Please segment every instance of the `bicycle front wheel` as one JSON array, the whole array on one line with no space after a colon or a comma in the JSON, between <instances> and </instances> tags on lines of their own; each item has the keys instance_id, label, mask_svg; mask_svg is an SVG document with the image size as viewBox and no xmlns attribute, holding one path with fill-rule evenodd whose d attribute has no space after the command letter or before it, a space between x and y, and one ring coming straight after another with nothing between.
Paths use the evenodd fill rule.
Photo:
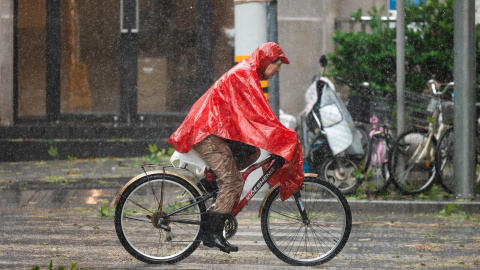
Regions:
<instances>
[{"instance_id":1,"label":"bicycle front wheel","mask_svg":"<svg viewBox=\"0 0 480 270\"><path fill-rule=\"evenodd\" d=\"M390 152L388 164L388 168L391 179L401 193L409 195L417 194L428 190L432 185L436 176L434 160L434 151L437 141L433 136L429 137L430 133L424 129L417 128L407 131L400 135Z\"/></svg>"},{"instance_id":2,"label":"bicycle front wheel","mask_svg":"<svg viewBox=\"0 0 480 270\"><path fill-rule=\"evenodd\" d=\"M370 154L371 152L369 167L366 167L364 174L365 176L364 187L366 194L377 194L382 192L388 187L390 183L390 179L388 170L387 159L388 152L387 148L388 146L383 136L374 136L372 139L371 149Z\"/></svg>"},{"instance_id":3,"label":"bicycle front wheel","mask_svg":"<svg viewBox=\"0 0 480 270\"><path fill-rule=\"evenodd\" d=\"M199 196L198 192L190 183L179 177L160 173L141 178L128 186L122 195L117 205L114 218L117 236L124 247L131 255L140 260L152 264L177 262L187 257L198 247L203 233L201 224L202 216L206 209L204 203L193 204Z\"/></svg>"},{"instance_id":4,"label":"bicycle front wheel","mask_svg":"<svg viewBox=\"0 0 480 270\"><path fill-rule=\"evenodd\" d=\"M348 239L351 231L352 221L351 211L347 201L338 188L326 181L306 176L304 183L296 194L284 201L280 199L278 187L269 194L262 211L261 220L262 233L268 247L279 259L292 265L305 266L312 266L324 263L332 259L342 250Z\"/></svg>"},{"instance_id":5,"label":"bicycle front wheel","mask_svg":"<svg viewBox=\"0 0 480 270\"><path fill-rule=\"evenodd\" d=\"M454 161L455 152L454 151L454 145L455 141L454 130L452 126L441 135L435 152L436 156L435 160L436 164L436 170L441 186L449 193L453 194L455 190ZM475 178L478 184L480 169L479 163L480 161L479 156L480 152L479 151L478 138L480 138L480 135L477 131L476 140L476 157Z\"/></svg>"},{"instance_id":6,"label":"bicycle front wheel","mask_svg":"<svg viewBox=\"0 0 480 270\"><path fill-rule=\"evenodd\" d=\"M437 148L435 153L436 155L435 162L436 160L436 171L439 178L440 185L448 192L452 194L454 191L455 182L454 181L454 139L453 126L444 132L440 137Z\"/></svg>"}]
</instances>

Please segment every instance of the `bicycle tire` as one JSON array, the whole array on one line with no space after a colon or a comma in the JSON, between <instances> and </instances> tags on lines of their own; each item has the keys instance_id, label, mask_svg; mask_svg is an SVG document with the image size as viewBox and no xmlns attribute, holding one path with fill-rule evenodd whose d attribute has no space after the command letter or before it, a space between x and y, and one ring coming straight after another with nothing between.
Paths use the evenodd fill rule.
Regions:
<instances>
[{"instance_id":1,"label":"bicycle tire","mask_svg":"<svg viewBox=\"0 0 480 270\"><path fill-rule=\"evenodd\" d=\"M192 185L182 178L172 175L160 173L143 177L128 186L120 198L116 208L114 220L117 235L124 248L134 257L144 262L152 264L169 263L175 263L188 257L200 244L203 234L201 223L206 210L203 202L185 209L164 220L160 217L195 201L199 197L199 193ZM193 221L198 224L177 223L188 220ZM158 228L160 223L163 228Z\"/></svg>"},{"instance_id":2,"label":"bicycle tire","mask_svg":"<svg viewBox=\"0 0 480 270\"><path fill-rule=\"evenodd\" d=\"M283 202L279 197L279 186L267 196L261 215L261 222L262 234L269 249L281 260L291 265L300 266L313 266L325 263L334 258L343 248L348 240L352 226L352 217L350 208L346 199L339 189L330 183L319 178L305 177L305 181L299 190L305 211L309 219L309 223L304 223L293 196Z\"/></svg>"},{"instance_id":3,"label":"bicycle tire","mask_svg":"<svg viewBox=\"0 0 480 270\"><path fill-rule=\"evenodd\" d=\"M347 158L337 156L326 160L320 165L320 169L318 170L324 179L329 182L336 186L343 194L347 195L355 193L361 181L355 174L357 170L357 165L351 160Z\"/></svg>"},{"instance_id":4,"label":"bicycle tire","mask_svg":"<svg viewBox=\"0 0 480 270\"><path fill-rule=\"evenodd\" d=\"M433 135L429 144L427 138L428 140L429 131L421 128L414 128L403 133L399 136L389 154L388 167L391 180L399 191L403 194L408 195L418 194L426 191L431 188L436 178L436 174L434 160L434 154L430 151L434 151L437 143L437 141ZM419 158L421 151L417 151L418 147L422 150L427 146L427 157L420 160L415 160ZM406 160L406 161L402 169L397 166L401 160Z\"/></svg>"},{"instance_id":5,"label":"bicycle tire","mask_svg":"<svg viewBox=\"0 0 480 270\"><path fill-rule=\"evenodd\" d=\"M450 127L442 133L439 139L435 154L436 170L438 178L438 181L444 190L451 194L453 194L455 190L454 159L454 144L455 140L453 127ZM475 179L477 179L480 172L478 164L479 162L479 153L477 145L476 150L477 148L476 163L477 165L475 171ZM478 139L480 135L477 131L476 141L476 145L478 143Z\"/></svg>"},{"instance_id":6,"label":"bicycle tire","mask_svg":"<svg viewBox=\"0 0 480 270\"><path fill-rule=\"evenodd\" d=\"M356 125L357 130L360 135L361 144L364 151L364 156L357 163L357 167L363 166L362 165L363 162L364 173L366 170L366 168L368 168L370 163L371 147L371 141L365 128L361 125Z\"/></svg>"},{"instance_id":7,"label":"bicycle tire","mask_svg":"<svg viewBox=\"0 0 480 270\"><path fill-rule=\"evenodd\" d=\"M383 192L389 186L391 182L390 177L388 170L388 163L385 159L388 155L388 145L386 141L384 136L375 136L371 140L371 148L369 151L369 166L364 169L364 184L363 182L364 189L367 194L378 194ZM383 144L383 160L379 160L376 150L378 144Z\"/></svg>"},{"instance_id":8,"label":"bicycle tire","mask_svg":"<svg viewBox=\"0 0 480 270\"><path fill-rule=\"evenodd\" d=\"M450 127L442 133L439 139L435 154L436 169L437 175L439 180L438 181L444 190L453 195L454 191L454 148L453 127Z\"/></svg>"}]
</instances>

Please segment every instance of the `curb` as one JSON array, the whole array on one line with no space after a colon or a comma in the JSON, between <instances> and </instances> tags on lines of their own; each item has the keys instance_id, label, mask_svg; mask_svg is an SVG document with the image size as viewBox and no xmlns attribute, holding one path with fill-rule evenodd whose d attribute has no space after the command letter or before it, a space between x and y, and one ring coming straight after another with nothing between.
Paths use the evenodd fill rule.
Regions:
<instances>
[{"instance_id":1,"label":"curb","mask_svg":"<svg viewBox=\"0 0 480 270\"><path fill-rule=\"evenodd\" d=\"M448 205L454 204L453 211L454 212L462 211L468 214L480 214L480 202L474 201L473 202L467 201L406 201L394 200L390 201L384 200L374 201L362 200L347 200L353 213L383 213L396 214L394 213L403 214L434 213L438 213L444 209Z\"/></svg>"}]
</instances>

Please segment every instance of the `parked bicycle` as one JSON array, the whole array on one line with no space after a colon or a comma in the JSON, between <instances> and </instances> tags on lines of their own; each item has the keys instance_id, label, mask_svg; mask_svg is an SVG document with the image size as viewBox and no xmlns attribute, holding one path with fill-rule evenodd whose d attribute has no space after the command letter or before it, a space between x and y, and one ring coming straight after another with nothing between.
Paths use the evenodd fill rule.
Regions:
<instances>
[{"instance_id":1,"label":"parked bicycle","mask_svg":"<svg viewBox=\"0 0 480 270\"><path fill-rule=\"evenodd\" d=\"M453 88L453 83L449 83L442 91L438 91L434 82L431 79L428 84L434 96L430 100L427 111L432 113L432 117L430 118L428 127L417 125L413 128L404 132L398 136L397 140L390 152L388 160L388 169L392 181L401 193L410 195L420 193L429 189L433 184L436 179L435 160L435 149L437 144L437 140L448 126L442 120L442 103L441 96L449 89Z\"/></svg>"},{"instance_id":2,"label":"parked bicycle","mask_svg":"<svg viewBox=\"0 0 480 270\"><path fill-rule=\"evenodd\" d=\"M455 139L453 126L445 130L439 139L435 154L435 166L437 175L440 183L445 190L451 194L454 192L455 184L454 172L455 154L454 147ZM476 185L480 183L480 123L477 121L480 120L480 103L476 103L476 110L477 124L475 141L476 157L475 180ZM453 103L442 103L444 110L448 110L450 113L444 115L442 120L448 124L453 123L454 111L454 104Z\"/></svg>"},{"instance_id":3,"label":"parked bicycle","mask_svg":"<svg viewBox=\"0 0 480 270\"><path fill-rule=\"evenodd\" d=\"M395 140L390 127L386 124L380 126L378 125L379 121L378 117L374 114L370 119L370 123L372 124L372 129L369 133L370 142L364 167L364 189L367 194L378 194L386 190L391 182L388 170L388 154L393 145Z\"/></svg>"},{"instance_id":4,"label":"parked bicycle","mask_svg":"<svg viewBox=\"0 0 480 270\"><path fill-rule=\"evenodd\" d=\"M305 110L300 114L302 140L304 152L304 162L312 172L322 175L323 178L333 184L340 189L343 194L352 194L356 191L361 180L356 177L357 165L365 157L364 147L368 140L366 133L361 130L357 130L351 117L343 101L335 90L335 86L328 78L316 76L305 94L306 100ZM328 62L325 56L320 57L320 65L325 68Z\"/></svg>"},{"instance_id":5,"label":"parked bicycle","mask_svg":"<svg viewBox=\"0 0 480 270\"><path fill-rule=\"evenodd\" d=\"M206 181L195 184L188 175L197 176L185 167L179 168L171 166L151 165L147 168L159 167L155 170L146 172L133 178L125 185L116 198L115 227L118 238L125 249L133 256L141 261L154 264L179 262L192 254L202 241L205 231L204 224L206 211L212 204L217 191L215 183L216 178L213 172L207 170ZM263 237L269 249L281 260L291 265L312 266L324 263L335 257L342 249L348 240L352 226L351 211L347 201L338 188L326 181L320 179L314 174L305 174L304 184L289 199L282 201L279 195L279 184L275 185L267 194L260 207L261 227ZM255 170L262 168L264 173L248 193L242 198L238 198L229 217L225 223L224 234L227 239L235 235L238 225L235 217L267 181L274 172L283 166L285 159L272 154L262 161L251 165L242 175L244 180Z\"/></svg>"},{"instance_id":6,"label":"parked bicycle","mask_svg":"<svg viewBox=\"0 0 480 270\"><path fill-rule=\"evenodd\" d=\"M369 119L370 131L366 131L366 123L361 122L356 124L358 130L366 134L365 136L368 141L363 143L366 155L363 161L363 178L362 185L366 194L377 194L382 192L390 185L390 179L387 167L388 155L389 149L391 149L394 141L390 126L386 123L381 123L377 115L373 114ZM364 83L361 85L356 85L346 81L336 76L336 81L348 86L355 91L364 94L367 99L372 97L374 95L389 98L390 94L371 89L368 83ZM349 107L352 108L358 107L358 105L348 103Z\"/></svg>"}]
</instances>

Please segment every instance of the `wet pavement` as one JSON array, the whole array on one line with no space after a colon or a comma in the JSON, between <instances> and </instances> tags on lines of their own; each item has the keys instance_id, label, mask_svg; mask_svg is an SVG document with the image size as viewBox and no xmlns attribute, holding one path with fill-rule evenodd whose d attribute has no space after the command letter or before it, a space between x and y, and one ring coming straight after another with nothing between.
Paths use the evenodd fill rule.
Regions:
<instances>
[{"instance_id":1,"label":"wet pavement","mask_svg":"<svg viewBox=\"0 0 480 270\"><path fill-rule=\"evenodd\" d=\"M0 269L30 269L36 265L46 269L51 259L55 270L62 265L68 269L73 262L78 262L77 268L101 269L293 269L278 259L268 249L262 237L258 209L262 198L256 198L238 215L239 231L230 241L240 246L240 252L228 254L201 246L188 258L174 265L148 265L133 258L124 250L116 236L113 221L113 200L123 185L132 177L142 172L140 159L109 159L0 163ZM350 238L342 252L333 260L315 268L332 269L480 269L480 205L479 201L467 202L456 202L451 214L447 216L441 211L453 201L379 200L349 200L354 222Z\"/></svg>"}]
</instances>

